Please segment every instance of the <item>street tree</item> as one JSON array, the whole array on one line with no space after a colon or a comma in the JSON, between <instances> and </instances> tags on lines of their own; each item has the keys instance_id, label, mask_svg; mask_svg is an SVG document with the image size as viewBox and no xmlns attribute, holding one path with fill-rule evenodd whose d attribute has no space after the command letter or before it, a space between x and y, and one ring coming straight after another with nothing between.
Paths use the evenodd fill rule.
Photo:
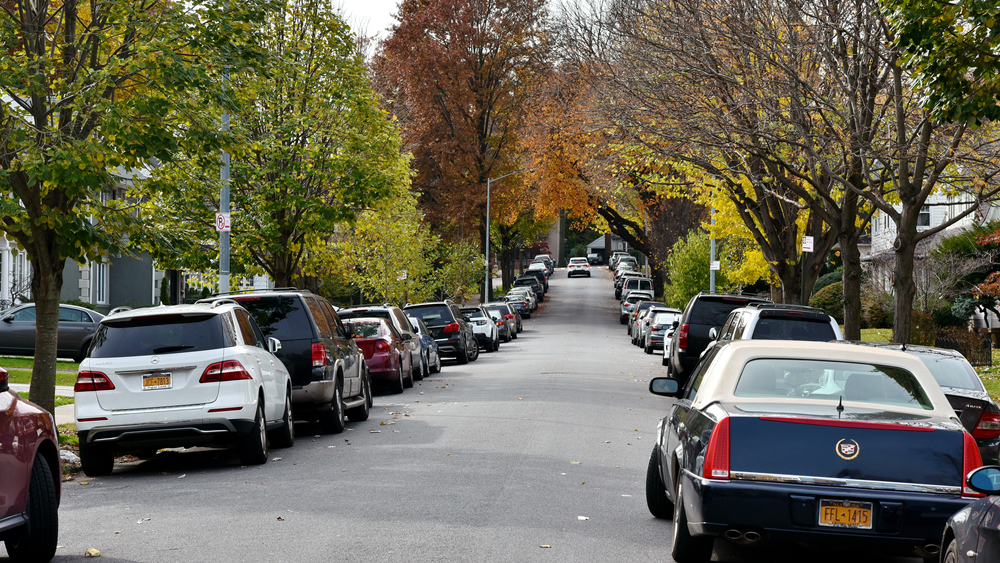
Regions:
<instances>
[{"instance_id":1,"label":"street tree","mask_svg":"<svg viewBox=\"0 0 1000 563\"><path fill-rule=\"evenodd\" d=\"M268 6L265 0L253 0L237 4L207 0L173 3L126 0L85 3L68 0L44 2L8 0L0 4L0 152L0 228L32 261L31 291L37 307L37 326L30 398L52 412L54 404L59 299L66 260L100 261L110 253L125 252L125 235L134 230L133 216L118 203L106 204L104 195L155 160L169 163L177 153L202 154L224 146L215 130L217 122L205 110L220 101L219 72L223 59L250 65L256 58L249 32Z\"/></svg>"}]
</instances>

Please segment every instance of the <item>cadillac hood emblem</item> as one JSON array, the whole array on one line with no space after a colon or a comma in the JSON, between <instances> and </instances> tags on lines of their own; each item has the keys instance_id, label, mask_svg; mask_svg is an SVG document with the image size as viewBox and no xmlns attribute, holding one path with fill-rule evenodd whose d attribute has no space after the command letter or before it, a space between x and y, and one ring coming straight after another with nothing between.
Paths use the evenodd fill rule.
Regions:
<instances>
[{"instance_id":1,"label":"cadillac hood emblem","mask_svg":"<svg viewBox=\"0 0 1000 563\"><path fill-rule=\"evenodd\" d=\"M859 446L857 442L853 440L843 439L836 444L836 452L838 456L845 460L854 460L859 454Z\"/></svg>"},{"instance_id":2,"label":"cadillac hood emblem","mask_svg":"<svg viewBox=\"0 0 1000 563\"><path fill-rule=\"evenodd\" d=\"M160 360L158 356L152 356L150 359L151 364L156 365L158 364Z\"/></svg>"}]
</instances>

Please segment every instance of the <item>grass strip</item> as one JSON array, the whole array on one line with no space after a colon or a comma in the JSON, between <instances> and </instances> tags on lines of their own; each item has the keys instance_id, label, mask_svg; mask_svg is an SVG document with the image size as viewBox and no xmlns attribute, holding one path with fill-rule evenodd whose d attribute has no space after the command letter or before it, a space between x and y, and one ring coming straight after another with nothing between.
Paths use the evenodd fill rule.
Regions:
<instances>
[{"instance_id":1,"label":"grass strip","mask_svg":"<svg viewBox=\"0 0 1000 563\"><path fill-rule=\"evenodd\" d=\"M10 383L30 384L32 372L30 370L18 369L8 369ZM76 380L76 373L56 373L56 385L63 386L75 386Z\"/></svg>"}]
</instances>

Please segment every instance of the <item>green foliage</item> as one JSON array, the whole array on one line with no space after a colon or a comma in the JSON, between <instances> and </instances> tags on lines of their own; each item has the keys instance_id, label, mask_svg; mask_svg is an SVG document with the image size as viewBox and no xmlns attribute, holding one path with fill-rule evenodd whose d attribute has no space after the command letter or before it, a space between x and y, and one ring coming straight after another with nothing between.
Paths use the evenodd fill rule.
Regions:
<instances>
[{"instance_id":1,"label":"green foliage","mask_svg":"<svg viewBox=\"0 0 1000 563\"><path fill-rule=\"evenodd\" d=\"M170 282L168 277L164 276L161 281L160 286L160 303L163 305L171 305L170 298L169 288Z\"/></svg>"},{"instance_id":2,"label":"green foliage","mask_svg":"<svg viewBox=\"0 0 1000 563\"><path fill-rule=\"evenodd\" d=\"M814 295L824 288L835 282L842 281L843 273L840 269L836 271L830 272L819 277L815 283L813 289L813 295Z\"/></svg>"},{"instance_id":3,"label":"green foliage","mask_svg":"<svg viewBox=\"0 0 1000 563\"><path fill-rule=\"evenodd\" d=\"M931 314L932 320L937 327L964 327L968 321L968 316L958 316L953 313L953 304L945 302L940 307L934 310Z\"/></svg>"},{"instance_id":4,"label":"green foliage","mask_svg":"<svg viewBox=\"0 0 1000 563\"><path fill-rule=\"evenodd\" d=\"M863 323L870 329L891 329L893 325L893 314L891 310L878 303L863 303L862 319Z\"/></svg>"},{"instance_id":5,"label":"green foliage","mask_svg":"<svg viewBox=\"0 0 1000 563\"><path fill-rule=\"evenodd\" d=\"M436 294L438 299L453 299L458 300L467 295L476 293L484 281L484 257L479 250L479 245L470 240L442 243L439 252L439 262L433 275L433 282L436 287ZM495 292L494 296L501 296L501 292ZM506 291L507 287L501 290Z\"/></svg>"},{"instance_id":6,"label":"green foliage","mask_svg":"<svg viewBox=\"0 0 1000 563\"><path fill-rule=\"evenodd\" d=\"M707 233L703 231L692 231L684 238L675 243L666 262L670 283L664 287L663 299L669 306L683 309L691 298L698 293L709 289L710 282L709 255L710 241ZM722 271L716 271L716 288L721 291L727 287L727 280Z\"/></svg>"},{"instance_id":7,"label":"green foliage","mask_svg":"<svg viewBox=\"0 0 1000 563\"><path fill-rule=\"evenodd\" d=\"M962 319L966 321L978 310L982 310L993 307L997 304L993 298L984 296L979 297L975 297L971 295L963 295L955 298L951 308L951 313L954 317Z\"/></svg>"},{"instance_id":8,"label":"green foliage","mask_svg":"<svg viewBox=\"0 0 1000 563\"><path fill-rule=\"evenodd\" d=\"M98 307L94 304L83 301L79 299L71 299L60 302L66 304L73 305L86 308L94 311L98 311Z\"/></svg>"},{"instance_id":9,"label":"green foliage","mask_svg":"<svg viewBox=\"0 0 1000 563\"><path fill-rule=\"evenodd\" d=\"M814 295L809 302L809 306L820 308L839 322L843 323L844 314L843 283L838 281L828 285Z\"/></svg>"},{"instance_id":10,"label":"green foliage","mask_svg":"<svg viewBox=\"0 0 1000 563\"><path fill-rule=\"evenodd\" d=\"M931 315L918 311L913 310L911 320L911 327L909 343L934 347L937 333L937 328Z\"/></svg>"}]
</instances>

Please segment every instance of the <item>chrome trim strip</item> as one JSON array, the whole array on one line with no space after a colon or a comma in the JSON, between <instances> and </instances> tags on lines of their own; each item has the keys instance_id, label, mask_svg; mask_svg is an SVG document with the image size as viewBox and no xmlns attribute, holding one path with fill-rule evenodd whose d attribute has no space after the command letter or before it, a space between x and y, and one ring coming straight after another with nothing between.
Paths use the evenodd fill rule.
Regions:
<instances>
[{"instance_id":1,"label":"chrome trim strip","mask_svg":"<svg viewBox=\"0 0 1000 563\"><path fill-rule=\"evenodd\" d=\"M941 494L962 495L962 490L960 486L952 486L864 480L776 474L731 471L730 479L739 480L813 485L889 491L934 493Z\"/></svg>"},{"instance_id":2,"label":"chrome trim strip","mask_svg":"<svg viewBox=\"0 0 1000 563\"><path fill-rule=\"evenodd\" d=\"M21 513L10 516L6 518L0 519L0 532L4 532L8 530L16 528L25 524L27 524L28 520L26 514Z\"/></svg>"},{"instance_id":3,"label":"chrome trim strip","mask_svg":"<svg viewBox=\"0 0 1000 563\"><path fill-rule=\"evenodd\" d=\"M121 375L148 374L155 373L161 373L195 369L198 366L193 365L189 366L185 366L169 367L132 370L117 371L114 373Z\"/></svg>"}]
</instances>

